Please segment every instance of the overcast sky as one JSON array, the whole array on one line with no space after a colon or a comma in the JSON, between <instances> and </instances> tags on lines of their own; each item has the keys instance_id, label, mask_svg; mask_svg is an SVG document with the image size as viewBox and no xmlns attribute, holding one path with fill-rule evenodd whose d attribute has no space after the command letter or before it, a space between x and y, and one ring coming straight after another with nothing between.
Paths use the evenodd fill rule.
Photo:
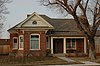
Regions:
<instances>
[{"instance_id":1,"label":"overcast sky","mask_svg":"<svg viewBox=\"0 0 100 66\"><path fill-rule=\"evenodd\" d=\"M20 22L24 20L27 16L27 14L32 14L33 12L37 12L39 14L44 14L50 17L54 17L61 18L63 17L64 19L64 16L55 11L51 11L51 10L43 6L41 6L39 0L12 0L12 2L6 5L8 9L9 12L11 12L7 15L6 16L7 19L6 20L4 23L4 28L5 26L4 31L2 34L2 38L8 38L9 34L8 32L7 34L7 30Z\"/></svg>"},{"instance_id":2,"label":"overcast sky","mask_svg":"<svg viewBox=\"0 0 100 66\"><path fill-rule=\"evenodd\" d=\"M7 20L6 18L5 25L4 24L5 28L4 31L2 35L3 35L2 38L7 38L8 37L8 33L6 31L11 27L17 24L23 20L25 19L27 14L32 14L30 13L36 12L40 14L44 14L50 17L62 17L62 16L54 11L52 11L49 9L45 7L40 5L39 0L12 0L12 2L6 5L8 9L9 12L11 12L7 15L6 16Z\"/></svg>"}]
</instances>

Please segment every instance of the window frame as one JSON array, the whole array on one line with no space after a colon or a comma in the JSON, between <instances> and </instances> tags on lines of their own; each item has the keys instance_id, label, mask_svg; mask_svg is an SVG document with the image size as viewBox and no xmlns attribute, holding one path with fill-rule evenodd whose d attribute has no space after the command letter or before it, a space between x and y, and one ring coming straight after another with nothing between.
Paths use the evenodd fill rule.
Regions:
<instances>
[{"instance_id":1,"label":"window frame","mask_svg":"<svg viewBox=\"0 0 100 66\"><path fill-rule=\"evenodd\" d=\"M75 40L75 48L72 48L73 43L72 45L73 41L72 42L73 39L71 39L71 47L72 49L76 49L76 39L73 40Z\"/></svg>"},{"instance_id":2,"label":"window frame","mask_svg":"<svg viewBox=\"0 0 100 66\"><path fill-rule=\"evenodd\" d=\"M24 36L23 35L19 35L19 50L23 50L24 49ZM20 40L20 36L21 37L23 38L23 48L20 48L20 42L21 44Z\"/></svg>"},{"instance_id":3,"label":"window frame","mask_svg":"<svg viewBox=\"0 0 100 66\"><path fill-rule=\"evenodd\" d=\"M33 26L34 25L37 25L37 21L32 21Z\"/></svg>"},{"instance_id":4,"label":"window frame","mask_svg":"<svg viewBox=\"0 0 100 66\"><path fill-rule=\"evenodd\" d=\"M72 48L72 44L73 46L72 41L73 39L66 39L66 49L76 49L76 39L73 40L75 40L75 48ZM70 48L67 47L67 40L71 41L70 42L69 46L70 44Z\"/></svg>"},{"instance_id":5,"label":"window frame","mask_svg":"<svg viewBox=\"0 0 100 66\"><path fill-rule=\"evenodd\" d=\"M50 49L49 37L46 37L46 49Z\"/></svg>"},{"instance_id":6,"label":"window frame","mask_svg":"<svg viewBox=\"0 0 100 66\"><path fill-rule=\"evenodd\" d=\"M40 50L40 34L34 34L30 34L30 50ZM37 36L39 36L38 40L39 38L39 45L38 49L32 49L31 46L31 37L32 35L35 36L39 35Z\"/></svg>"},{"instance_id":7,"label":"window frame","mask_svg":"<svg viewBox=\"0 0 100 66\"><path fill-rule=\"evenodd\" d=\"M13 49L18 49L18 37L13 37ZM14 44L14 39L17 39L17 44L16 42L17 46L16 48L14 47L15 43Z\"/></svg>"}]
</instances>

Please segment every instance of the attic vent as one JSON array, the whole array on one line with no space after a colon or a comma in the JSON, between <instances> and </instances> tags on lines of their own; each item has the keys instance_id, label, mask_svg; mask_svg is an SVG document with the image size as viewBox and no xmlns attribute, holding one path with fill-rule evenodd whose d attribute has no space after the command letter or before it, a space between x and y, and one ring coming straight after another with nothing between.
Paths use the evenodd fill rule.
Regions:
<instances>
[{"instance_id":1,"label":"attic vent","mask_svg":"<svg viewBox=\"0 0 100 66\"><path fill-rule=\"evenodd\" d=\"M35 21L32 22L33 26L34 25L38 23Z\"/></svg>"}]
</instances>

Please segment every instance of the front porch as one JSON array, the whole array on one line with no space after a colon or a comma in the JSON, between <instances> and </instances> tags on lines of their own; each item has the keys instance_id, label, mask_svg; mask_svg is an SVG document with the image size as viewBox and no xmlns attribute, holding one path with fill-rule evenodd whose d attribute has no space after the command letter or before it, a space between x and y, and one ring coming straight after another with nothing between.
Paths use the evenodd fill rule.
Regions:
<instances>
[{"instance_id":1,"label":"front porch","mask_svg":"<svg viewBox=\"0 0 100 66\"><path fill-rule=\"evenodd\" d=\"M76 56L81 55L83 54L83 55L87 54L86 46L87 48L86 43L86 38L84 37L51 37L51 45L50 43L51 49L51 54L64 54L69 56L69 55L73 56L78 55Z\"/></svg>"}]
</instances>

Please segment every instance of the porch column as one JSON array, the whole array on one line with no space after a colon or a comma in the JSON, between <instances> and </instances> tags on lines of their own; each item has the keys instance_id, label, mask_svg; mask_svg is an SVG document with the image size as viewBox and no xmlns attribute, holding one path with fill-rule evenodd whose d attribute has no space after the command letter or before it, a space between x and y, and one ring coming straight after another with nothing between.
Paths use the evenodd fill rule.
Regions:
<instances>
[{"instance_id":1,"label":"porch column","mask_svg":"<svg viewBox=\"0 0 100 66\"><path fill-rule=\"evenodd\" d=\"M66 53L66 38L64 38L63 45L64 43L63 48L64 46L63 53Z\"/></svg>"},{"instance_id":2,"label":"porch column","mask_svg":"<svg viewBox=\"0 0 100 66\"><path fill-rule=\"evenodd\" d=\"M51 37L51 54L53 54L53 37Z\"/></svg>"},{"instance_id":3,"label":"porch column","mask_svg":"<svg viewBox=\"0 0 100 66\"><path fill-rule=\"evenodd\" d=\"M84 53L86 54L87 53L86 48L86 37L84 37Z\"/></svg>"}]
</instances>

